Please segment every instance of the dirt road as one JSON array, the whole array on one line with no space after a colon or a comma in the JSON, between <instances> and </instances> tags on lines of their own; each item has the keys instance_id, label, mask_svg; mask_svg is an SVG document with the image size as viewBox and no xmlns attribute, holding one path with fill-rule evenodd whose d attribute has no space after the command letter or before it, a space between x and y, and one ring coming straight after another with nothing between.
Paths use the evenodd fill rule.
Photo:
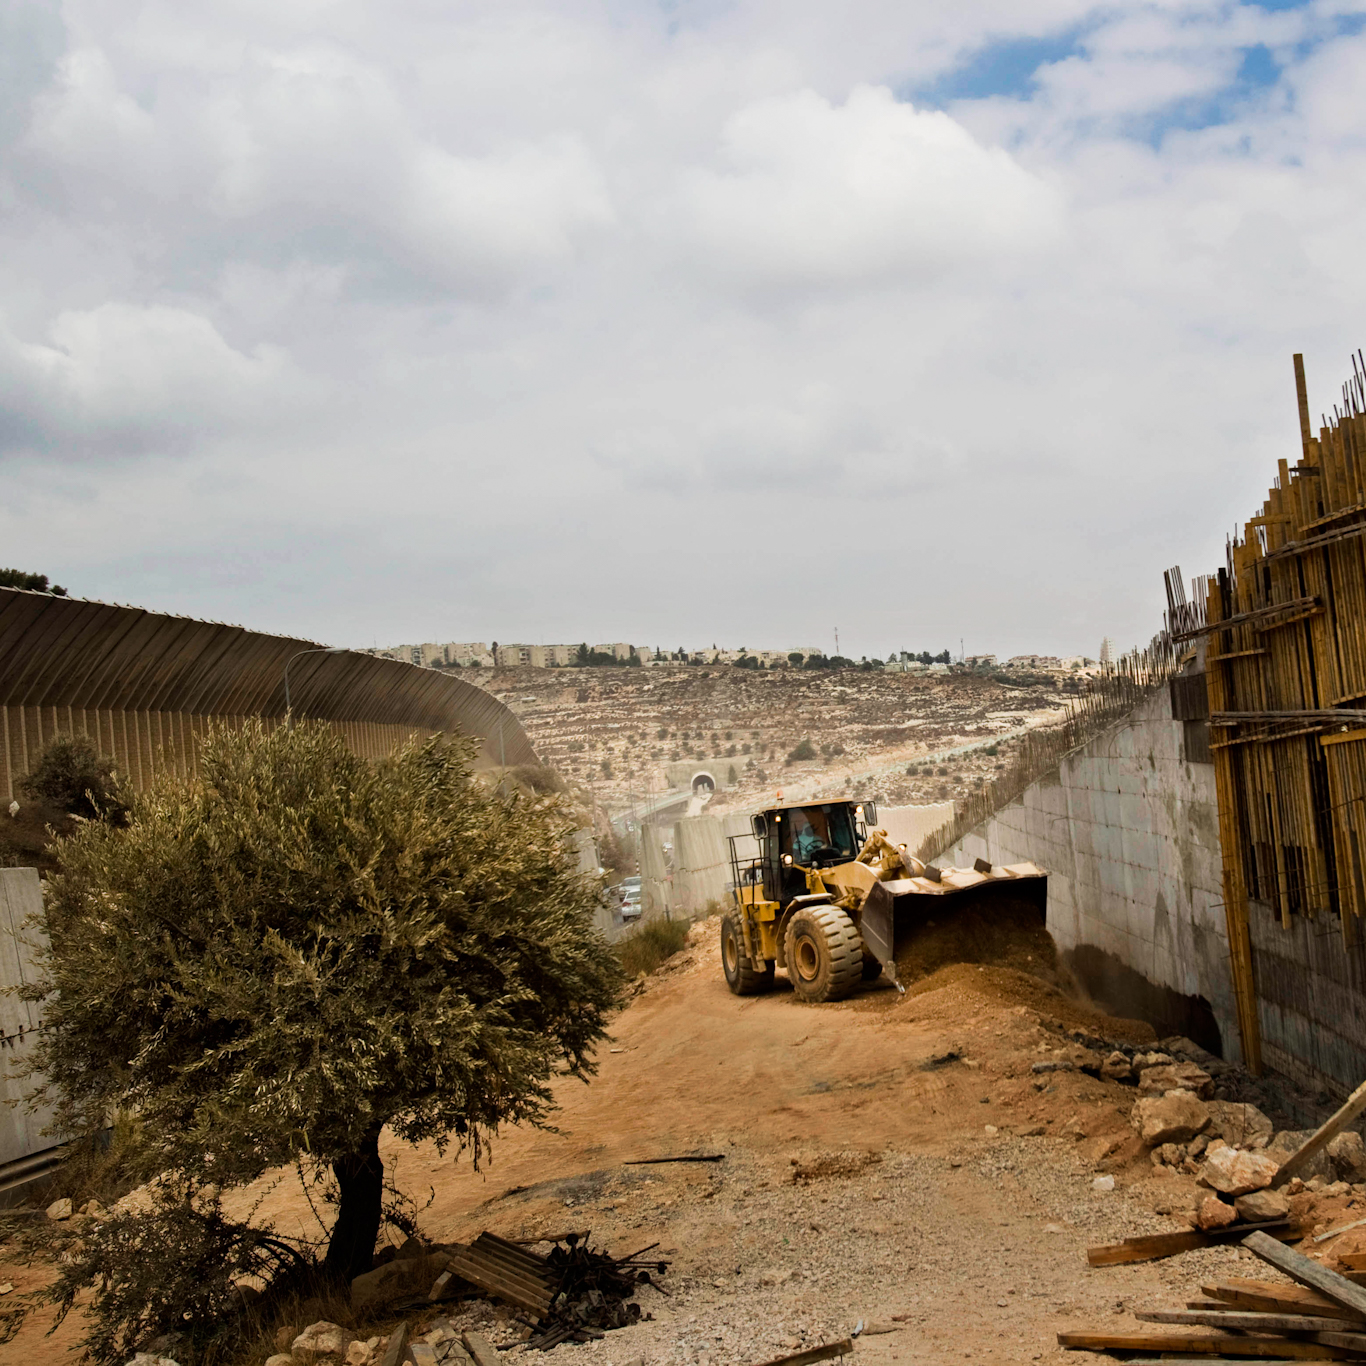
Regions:
<instances>
[{"instance_id":1,"label":"dirt road","mask_svg":"<svg viewBox=\"0 0 1366 1366\"><path fill-rule=\"evenodd\" d=\"M1066 1063L1080 1052L1069 1032L1080 1027L1138 1040L1147 1026L1100 1019L1039 979L1010 967L944 966L902 998L882 987L839 1005L803 1006L782 986L767 996L738 1000L724 988L711 923L694 927L691 946L646 983L618 1020L595 1082L562 1084L557 1132L509 1131L496 1140L483 1172L429 1149L388 1144L383 1153L400 1186L423 1203L422 1229L433 1241L470 1240L485 1228L514 1239L591 1228L594 1242L621 1254L657 1241L673 1259L665 1297L645 1287L638 1298L654 1318L593 1344L555 1348L557 1366L752 1363L848 1334L863 1320L856 1353L869 1364L1086 1360L1054 1346L1059 1327L1114 1324L1130 1300L1178 1305L1202 1271L1243 1266L1234 1250L1193 1254L1177 1262L1093 1272L1085 1264L1087 1244L1177 1226L1153 1207L1189 1208L1191 1180L1151 1167L1128 1125L1134 1090L1071 1070L1034 1072L1034 1063ZM278 1184L259 1212L286 1233L318 1227L293 1179ZM59 1346L26 1329L16 1361L71 1360ZM632 1159L705 1152L725 1154L716 1163L630 1166ZM517 1356L515 1323L484 1324ZM1102 1171L1118 1177L1114 1193L1092 1189Z\"/></svg>"}]
</instances>

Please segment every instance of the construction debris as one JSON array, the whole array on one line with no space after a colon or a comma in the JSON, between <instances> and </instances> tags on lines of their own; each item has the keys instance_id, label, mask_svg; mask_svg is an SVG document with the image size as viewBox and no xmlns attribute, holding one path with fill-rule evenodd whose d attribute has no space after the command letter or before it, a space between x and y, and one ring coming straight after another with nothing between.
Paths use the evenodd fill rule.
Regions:
<instances>
[{"instance_id":1,"label":"construction debris","mask_svg":"<svg viewBox=\"0 0 1366 1366\"><path fill-rule=\"evenodd\" d=\"M1144 1333L1066 1332L1057 1335L1062 1347L1100 1352L1164 1354L1173 1353L1210 1357L1247 1357L1318 1360L1366 1360L1366 1288L1258 1230L1244 1237L1240 1245L1300 1285L1237 1279L1201 1287L1202 1299L1189 1302L1184 1309L1135 1310L1138 1321L1200 1331Z\"/></svg>"},{"instance_id":2,"label":"construction debris","mask_svg":"<svg viewBox=\"0 0 1366 1366\"><path fill-rule=\"evenodd\" d=\"M534 1332L527 1346L546 1350L565 1340L584 1342L603 1336L605 1330L624 1327L648 1317L634 1301L635 1292L644 1284L667 1294L652 1278L667 1271L668 1261L646 1257L658 1243L619 1259L588 1247L587 1234L569 1233L552 1240L555 1246L545 1258L523 1246L484 1231L474 1243L451 1254L446 1270L431 1289L432 1300L447 1294L450 1278L458 1277L487 1293L536 1316L518 1319ZM477 1366L496 1366L496 1355L484 1362L468 1334L466 1344ZM481 1338L479 1346L493 1352Z\"/></svg>"},{"instance_id":3,"label":"construction debris","mask_svg":"<svg viewBox=\"0 0 1366 1366\"><path fill-rule=\"evenodd\" d=\"M667 1156L624 1161L623 1165L646 1165L672 1163L707 1162L717 1162L724 1160L725 1154L705 1154L697 1155Z\"/></svg>"},{"instance_id":4,"label":"construction debris","mask_svg":"<svg viewBox=\"0 0 1366 1366\"><path fill-rule=\"evenodd\" d=\"M544 1262L547 1270L557 1287L549 1311L541 1315L527 1346L547 1350L565 1340L582 1342L603 1336L603 1330L626 1327L646 1316L633 1298L638 1287L648 1284L665 1294L652 1278L667 1271L668 1262L658 1259L644 1259L657 1243L621 1259L590 1249L585 1241L572 1234L563 1244L557 1244Z\"/></svg>"}]
</instances>

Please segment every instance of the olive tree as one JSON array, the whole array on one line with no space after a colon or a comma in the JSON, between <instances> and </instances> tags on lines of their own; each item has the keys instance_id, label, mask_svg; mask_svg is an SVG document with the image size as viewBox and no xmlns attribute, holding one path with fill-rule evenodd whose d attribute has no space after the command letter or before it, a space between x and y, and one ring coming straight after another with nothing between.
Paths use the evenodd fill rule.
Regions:
<instances>
[{"instance_id":1,"label":"olive tree","mask_svg":"<svg viewBox=\"0 0 1366 1366\"><path fill-rule=\"evenodd\" d=\"M617 957L591 925L598 885L577 873L567 837L573 824L555 796L498 795L472 775L468 743L436 738L378 764L359 759L329 727L252 728L210 734L194 784L166 781L135 800L124 828L88 824L58 845L61 868L45 897L43 978L25 993L43 1000L46 1026L31 1067L65 1132L85 1131L115 1108L136 1113L159 1168L223 1190L300 1159L331 1166L340 1196L323 1266L337 1279L369 1269L383 1209L380 1132L467 1150L475 1161L500 1124L547 1124L557 1077L587 1078L621 983Z\"/></svg>"}]
</instances>

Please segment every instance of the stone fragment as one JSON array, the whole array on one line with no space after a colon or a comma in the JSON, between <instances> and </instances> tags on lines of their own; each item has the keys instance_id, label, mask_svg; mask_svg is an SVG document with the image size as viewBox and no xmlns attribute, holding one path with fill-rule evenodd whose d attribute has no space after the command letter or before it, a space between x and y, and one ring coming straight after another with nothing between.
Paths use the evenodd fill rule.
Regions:
<instances>
[{"instance_id":1,"label":"stone fragment","mask_svg":"<svg viewBox=\"0 0 1366 1366\"><path fill-rule=\"evenodd\" d=\"M127 1362L125 1366L180 1366L174 1359L147 1352L138 1352Z\"/></svg>"},{"instance_id":2,"label":"stone fragment","mask_svg":"<svg viewBox=\"0 0 1366 1366\"><path fill-rule=\"evenodd\" d=\"M1160 1041L1162 1049L1177 1058L1198 1063L1204 1066L1217 1058L1205 1049L1184 1036L1173 1036Z\"/></svg>"},{"instance_id":3,"label":"stone fragment","mask_svg":"<svg viewBox=\"0 0 1366 1366\"><path fill-rule=\"evenodd\" d=\"M274 1336L274 1344L279 1352L288 1353L290 1347L295 1338L299 1335L300 1330L297 1325L285 1324L278 1329Z\"/></svg>"},{"instance_id":4,"label":"stone fragment","mask_svg":"<svg viewBox=\"0 0 1366 1366\"><path fill-rule=\"evenodd\" d=\"M1234 1197L1270 1187L1278 1168L1276 1160L1262 1152L1244 1152L1233 1148L1221 1140L1214 1140L1207 1149L1201 1175L1203 1181L1216 1190Z\"/></svg>"},{"instance_id":5,"label":"stone fragment","mask_svg":"<svg viewBox=\"0 0 1366 1366\"><path fill-rule=\"evenodd\" d=\"M1062 1071L1069 1071L1074 1070L1074 1065L1070 1061L1062 1060L1048 1060L1034 1062L1031 1067L1032 1073L1043 1074Z\"/></svg>"},{"instance_id":6,"label":"stone fragment","mask_svg":"<svg viewBox=\"0 0 1366 1366\"><path fill-rule=\"evenodd\" d=\"M1289 1211L1289 1202L1287 1197L1279 1191L1267 1188L1240 1196L1235 1201L1235 1206L1240 1217L1249 1222L1262 1222L1287 1218Z\"/></svg>"},{"instance_id":7,"label":"stone fragment","mask_svg":"<svg viewBox=\"0 0 1366 1366\"><path fill-rule=\"evenodd\" d=\"M1100 1071L1103 1078L1108 1080L1117 1081L1130 1078L1132 1074L1132 1068L1129 1060L1123 1052L1115 1051L1110 1054L1101 1066Z\"/></svg>"},{"instance_id":8,"label":"stone fragment","mask_svg":"<svg viewBox=\"0 0 1366 1366\"><path fill-rule=\"evenodd\" d=\"M1208 1106L1189 1092L1178 1090L1165 1095L1144 1097L1137 1102L1132 1113L1131 1122L1144 1143L1153 1146L1169 1143L1185 1143L1204 1130L1210 1121Z\"/></svg>"},{"instance_id":9,"label":"stone fragment","mask_svg":"<svg viewBox=\"0 0 1366 1366\"><path fill-rule=\"evenodd\" d=\"M341 1326L324 1319L307 1326L292 1344L292 1354L306 1362L312 1362L328 1356L343 1357L352 1339L351 1334Z\"/></svg>"},{"instance_id":10,"label":"stone fragment","mask_svg":"<svg viewBox=\"0 0 1366 1366\"><path fill-rule=\"evenodd\" d=\"M81 1215L97 1218L103 1217L106 1212L104 1208L97 1199L90 1199L80 1210Z\"/></svg>"},{"instance_id":11,"label":"stone fragment","mask_svg":"<svg viewBox=\"0 0 1366 1366\"><path fill-rule=\"evenodd\" d=\"M1352 1183L1358 1183L1366 1179L1366 1147L1360 1134L1349 1130L1335 1136L1327 1146L1328 1155L1339 1178Z\"/></svg>"},{"instance_id":12,"label":"stone fragment","mask_svg":"<svg viewBox=\"0 0 1366 1366\"><path fill-rule=\"evenodd\" d=\"M1277 1132L1265 1149L1268 1155L1275 1157L1278 1164L1282 1164L1312 1136L1314 1130L1292 1131ZM1307 1184L1312 1178L1321 1177L1325 1181L1334 1179L1336 1174L1331 1159L1326 1150L1322 1150L1312 1156L1306 1165L1295 1174Z\"/></svg>"},{"instance_id":13,"label":"stone fragment","mask_svg":"<svg viewBox=\"0 0 1366 1366\"><path fill-rule=\"evenodd\" d=\"M277 1353L272 1355L266 1359L264 1366L296 1366L295 1360L292 1355L287 1353L281 1354Z\"/></svg>"},{"instance_id":14,"label":"stone fragment","mask_svg":"<svg viewBox=\"0 0 1366 1366\"><path fill-rule=\"evenodd\" d=\"M351 1284L351 1305L357 1310L369 1309L395 1300L428 1294L435 1280L445 1268L446 1257L405 1257L390 1261L354 1279Z\"/></svg>"},{"instance_id":15,"label":"stone fragment","mask_svg":"<svg viewBox=\"0 0 1366 1366\"><path fill-rule=\"evenodd\" d=\"M1170 1055L1163 1052L1150 1051L1146 1053L1135 1053L1132 1065L1135 1073L1139 1073L1146 1068L1171 1064L1176 1060Z\"/></svg>"},{"instance_id":16,"label":"stone fragment","mask_svg":"<svg viewBox=\"0 0 1366 1366\"><path fill-rule=\"evenodd\" d=\"M45 1212L48 1219L56 1221L63 1221L71 1218L73 1211L73 1201L68 1198L62 1198L53 1202L47 1207Z\"/></svg>"},{"instance_id":17,"label":"stone fragment","mask_svg":"<svg viewBox=\"0 0 1366 1366\"><path fill-rule=\"evenodd\" d=\"M1214 1078L1196 1064L1185 1062L1143 1068L1139 1077L1139 1091L1145 1095L1159 1095L1176 1090L1187 1090L1206 1100L1214 1096Z\"/></svg>"},{"instance_id":18,"label":"stone fragment","mask_svg":"<svg viewBox=\"0 0 1366 1366\"><path fill-rule=\"evenodd\" d=\"M344 1360L347 1366L372 1366L376 1352L382 1340L377 1336L364 1341L358 1339L354 1340L348 1345Z\"/></svg>"},{"instance_id":19,"label":"stone fragment","mask_svg":"<svg viewBox=\"0 0 1366 1366\"><path fill-rule=\"evenodd\" d=\"M1186 1150L1180 1145L1168 1142L1164 1143L1153 1149L1150 1155L1150 1160L1154 1166L1164 1166L1175 1167L1180 1165L1185 1158Z\"/></svg>"},{"instance_id":20,"label":"stone fragment","mask_svg":"<svg viewBox=\"0 0 1366 1366\"><path fill-rule=\"evenodd\" d=\"M1093 1179L1092 1184L1092 1190L1097 1193L1107 1193L1112 1192L1115 1188L1115 1178L1111 1175L1105 1175Z\"/></svg>"},{"instance_id":21,"label":"stone fragment","mask_svg":"<svg viewBox=\"0 0 1366 1366\"><path fill-rule=\"evenodd\" d=\"M1274 1127L1270 1119L1255 1105L1216 1099L1210 1106L1211 1118L1210 1132L1217 1135L1230 1145L1246 1149L1258 1150L1266 1148L1273 1136Z\"/></svg>"},{"instance_id":22,"label":"stone fragment","mask_svg":"<svg viewBox=\"0 0 1366 1366\"><path fill-rule=\"evenodd\" d=\"M1206 1195L1201 1201L1196 1210L1194 1220L1196 1227L1206 1231L1226 1227L1237 1220L1237 1212L1234 1206L1227 1204L1213 1195Z\"/></svg>"}]
</instances>

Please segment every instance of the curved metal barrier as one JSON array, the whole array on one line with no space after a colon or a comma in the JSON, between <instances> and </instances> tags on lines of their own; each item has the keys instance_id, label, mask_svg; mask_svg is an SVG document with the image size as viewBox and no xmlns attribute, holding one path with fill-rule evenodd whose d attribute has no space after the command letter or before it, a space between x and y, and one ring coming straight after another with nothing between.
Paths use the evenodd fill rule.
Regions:
<instances>
[{"instance_id":1,"label":"curved metal barrier","mask_svg":"<svg viewBox=\"0 0 1366 1366\"><path fill-rule=\"evenodd\" d=\"M86 734L117 760L121 772L138 788L166 768L186 776L197 771L197 739L214 721L240 725L252 717L279 724L285 719L284 667L301 651L324 649L317 642L263 634L235 626L11 588L0 588L0 798L8 802L47 744L60 733ZM358 753L374 759L386 755L412 736L457 730L483 741L477 762L489 766L537 763L537 756L516 715L485 690L448 673L357 652L304 654L290 666L289 693L295 716L333 723Z\"/></svg>"}]
</instances>

